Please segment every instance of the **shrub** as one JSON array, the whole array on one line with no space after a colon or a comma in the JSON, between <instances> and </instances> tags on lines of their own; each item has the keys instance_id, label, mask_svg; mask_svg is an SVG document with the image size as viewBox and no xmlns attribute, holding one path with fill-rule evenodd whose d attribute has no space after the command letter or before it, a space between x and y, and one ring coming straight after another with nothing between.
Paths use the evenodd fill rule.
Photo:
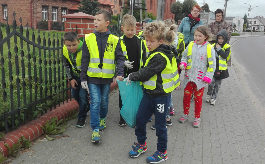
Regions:
<instances>
[{"instance_id":1,"label":"shrub","mask_svg":"<svg viewBox=\"0 0 265 164\"><path fill-rule=\"evenodd\" d=\"M48 30L48 21L42 21L37 23L37 28L39 29Z\"/></svg>"},{"instance_id":2,"label":"shrub","mask_svg":"<svg viewBox=\"0 0 265 164\"><path fill-rule=\"evenodd\" d=\"M240 34L238 33L232 33L231 36L240 36Z\"/></svg>"}]
</instances>

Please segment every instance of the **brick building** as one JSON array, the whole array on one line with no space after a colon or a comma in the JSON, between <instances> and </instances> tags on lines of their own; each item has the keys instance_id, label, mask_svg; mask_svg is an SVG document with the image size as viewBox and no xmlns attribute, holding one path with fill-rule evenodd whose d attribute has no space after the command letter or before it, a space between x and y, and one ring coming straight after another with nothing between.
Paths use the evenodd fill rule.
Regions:
<instances>
[{"instance_id":1,"label":"brick building","mask_svg":"<svg viewBox=\"0 0 265 164\"><path fill-rule=\"evenodd\" d=\"M16 18L17 22L20 17L22 18L23 27L24 26L25 26L27 22L31 28L32 27L36 28L37 24L37 22L40 22L44 20L48 21L57 22L64 22L66 18L62 18L62 15L71 14L77 12L78 12L78 7L80 3L81 0L1 0L0 3L1 7L0 18L0 22L5 23L6 23L6 18L8 17L9 22L7 23L12 24L13 18L13 12L17 13L16 14ZM98 0L100 4L100 8L111 12L111 8L115 6L114 5L110 0Z\"/></svg>"}]
</instances>

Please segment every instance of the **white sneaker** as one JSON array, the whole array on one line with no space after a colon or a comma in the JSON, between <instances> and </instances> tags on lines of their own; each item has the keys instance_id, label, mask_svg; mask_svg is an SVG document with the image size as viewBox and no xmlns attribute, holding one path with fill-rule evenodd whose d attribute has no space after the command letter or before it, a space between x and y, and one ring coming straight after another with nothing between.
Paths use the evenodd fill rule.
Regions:
<instances>
[{"instance_id":1,"label":"white sneaker","mask_svg":"<svg viewBox=\"0 0 265 164\"><path fill-rule=\"evenodd\" d=\"M210 97L212 96L208 95L207 95L205 100L206 100L207 103L210 103L211 98Z\"/></svg>"},{"instance_id":2,"label":"white sneaker","mask_svg":"<svg viewBox=\"0 0 265 164\"><path fill-rule=\"evenodd\" d=\"M213 105L215 105L216 100L215 99L211 99L211 100L210 104Z\"/></svg>"}]
</instances>

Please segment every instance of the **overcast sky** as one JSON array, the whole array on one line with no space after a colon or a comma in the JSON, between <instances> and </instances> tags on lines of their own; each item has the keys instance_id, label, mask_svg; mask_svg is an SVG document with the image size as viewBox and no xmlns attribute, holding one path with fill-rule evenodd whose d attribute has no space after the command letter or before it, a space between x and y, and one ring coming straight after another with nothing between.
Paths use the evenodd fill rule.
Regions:
<instances>
[{"instance_id":1,"label":"overcast sky","mask_svg":"<svg viewBox=\"0 0 265 164\"><path fill-rule=\"evenodd\" d=\"M228 0L227 11L227 16L231 16L233 17L238 16L242 17L246 14L244 13L248 14L248 9L250 6L251 4L252 9L249 17L261 16L265 17L265 0ZM219 8L224 9L225 0L205 0L205 3L207 3L208 4L211 11L214 11ZM200 0L196 0L199 5L202 6L204 1L204 0ZM183 0L180 0L180 2L183 2ZM243 4L246 3L248 4ZM259 7L256 7L257 6Z\"/></svg>"}]
</instances>

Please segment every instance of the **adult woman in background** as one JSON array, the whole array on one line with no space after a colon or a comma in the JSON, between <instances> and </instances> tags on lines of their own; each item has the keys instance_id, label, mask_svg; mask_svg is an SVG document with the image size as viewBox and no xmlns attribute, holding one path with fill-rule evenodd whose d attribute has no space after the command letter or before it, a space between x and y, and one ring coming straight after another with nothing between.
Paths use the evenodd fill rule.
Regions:
<instances>
[{"instance_id":1,"label":"adult woman in background","mask_svg":"<svg viewBox=\"0 0 265 164\"><path fill-rule=\"evenodd\" d=\"M192 7L191 14L188 15L188 17L183 18L179 26L179 27L178 31L182 33L184 36L184 40L186 48L187 47L189 43L189 42L194 41L194 31L198 25L203 25L203 23L200 19L199 14L200 16L200 11L202 10L198 4L197 4Z\"/></svg>"}]
</instances>

